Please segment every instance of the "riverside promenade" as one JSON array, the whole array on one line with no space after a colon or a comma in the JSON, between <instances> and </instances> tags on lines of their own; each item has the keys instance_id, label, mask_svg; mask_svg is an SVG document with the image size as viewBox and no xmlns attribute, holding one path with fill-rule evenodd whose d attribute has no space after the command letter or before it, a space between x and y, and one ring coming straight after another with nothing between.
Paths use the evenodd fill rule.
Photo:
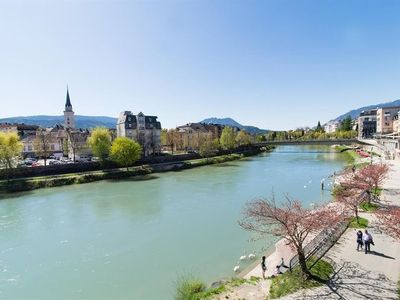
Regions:
<instances>
[{"instance_id":1,"label":"riverside promenade","mask_svg":"<svg viewBox=\"0 0 400 300\"><path fill-rule=\"evenodd\" d=\"M299 291L293 294L280 298L285 300L304 299L378 299L391 300L398 299L397 283L400 279L400 243L378 229L375 225L376 216L372 213L361 213L360 216L369 219L368 229L374 238L375 246L371 246L371 254L356 251L356 229L349 228L323 258L334 266L334 274L327 284L317 288ZM380 198L383 205L400 205L400 160L385 161L390 167L390 172L388 178L383 185L383 191ZM226 293L220 295L215 299L264 299L268 296L271 280L266 278L254 284L246 283ZM267 257L267 269L266 276L271 276L276 265L280 263L282 256L286 264L294 254L282 241L277 242L275 252ZM261 268L259 264L243 277L249 280L252 276L262 277ZM380 163L380 160L375 162Z\"/></svg>"}]
</instances>

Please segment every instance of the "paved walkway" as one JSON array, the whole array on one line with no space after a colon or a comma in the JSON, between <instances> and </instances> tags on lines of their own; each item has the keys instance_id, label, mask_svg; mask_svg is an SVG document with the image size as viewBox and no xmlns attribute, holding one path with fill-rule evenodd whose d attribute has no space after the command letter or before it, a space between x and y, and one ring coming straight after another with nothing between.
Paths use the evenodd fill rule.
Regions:
<instances>
[{"instance_id":1,"label":"paved walkway","mask_svg":"<svg viewBox=\"0 0 400 300\"><path fill-rule=\"evenodd\" d=\"M397 292L397 282L400 278L400 242L393 239L377 229L373 224L376 217L372 214L367 214L363 213L362 216L368 218L372 225L369 229L374 238L375 246L371 246L371 254L365 254L356 250L355 233L355 229L348 229L335 245L330 249L326 255L327 259L334 263L335 270L334 276L327 285L315 289L300 291L296 293L282 298L287 300L294 299L398 299ZM386 180L381 198L384 204L391 204L400 205L400 161L389 162L391 168L390 177Z\"/></svg>"}]
</instances>

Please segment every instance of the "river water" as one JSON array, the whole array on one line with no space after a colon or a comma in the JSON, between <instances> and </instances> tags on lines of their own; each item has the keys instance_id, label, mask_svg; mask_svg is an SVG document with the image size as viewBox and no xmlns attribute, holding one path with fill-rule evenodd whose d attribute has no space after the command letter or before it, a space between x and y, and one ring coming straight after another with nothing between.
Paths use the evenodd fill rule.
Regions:
<instances>
[{"instance_id":1,"label":"river water","mask_svg":"<svg viewBox=\"0 0 400 300\"><path fill-rule=\"evenodd\" d=\"M245 203L258 197L269 196L273 190L278 200L286 192L306 205L330 200L330 191L321 192L320 181L344 166L345 162L341 154L329 152L329 148L304 146L286 146L277 148L274 152L220 165L202 167L184 171L156 174L131 180L109 181L39 190L21 194L0 201L0 299L173 299L175 281L181 276L190 274L209 283L216 280L233 276L233 267L239 263L242 270L250 261L239 262L239 256L254 253L259 255L275 241L269 237L253 241L251 234L241 229L238 224Z\"/></svg>"}]
</instances>

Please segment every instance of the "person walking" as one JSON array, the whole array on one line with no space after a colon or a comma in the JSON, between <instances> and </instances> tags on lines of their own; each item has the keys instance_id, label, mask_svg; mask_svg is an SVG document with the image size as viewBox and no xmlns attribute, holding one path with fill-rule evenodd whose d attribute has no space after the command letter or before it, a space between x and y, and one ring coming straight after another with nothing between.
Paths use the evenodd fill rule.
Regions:
<instances>
[{"instance_id":1,"label":"person walking","mask_svg":"<svg viewBox=\"0 0 400 300\"><path fill-rule=\"evenodd\" d=\"M262 272L263 279L265 279L265 273L267 269L266 264L266 257L264 256L263 255L261 264Z\"/></svg>"},{"instance_id":2,"label":"person walking","mask_svg":"<svg viewBox=\"0 0 400 300\"><path fill-rule=\"evenodd\" d=\"M360 247L362 251L363 247L363 234L361 230L360 230L356 232L357 236L357 251L359 251Z\"/></svg>"},{"instance_id":3,"label":"person walking","mask_svg":"<svg viewBox=\"0 0 400 300\"><path fill-rule=\"evenodd\" d=\"M370 234L366 229L364 234L363 235L364 245L365 250L365 254L368 254L366 253L370 252L370 246L371 242L373 245L373 239L371 234Z\"/></svg>"}]
</instances>

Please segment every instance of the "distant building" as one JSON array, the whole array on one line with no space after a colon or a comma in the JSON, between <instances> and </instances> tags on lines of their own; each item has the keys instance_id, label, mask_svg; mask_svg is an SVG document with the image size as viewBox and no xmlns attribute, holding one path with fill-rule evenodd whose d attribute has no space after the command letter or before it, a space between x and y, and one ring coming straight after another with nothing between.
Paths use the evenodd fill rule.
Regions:
<instances>
[{"instance_id":1,"label":"distant building","mask_svg":"<svg viewBox=\"0 0 400 300\"><path fill-rule=\"evenodd\" d=\"M131 111L125 111L120 113L117 123L116 130L117 128L117 137L127 137L139 143L142 147L144 156L160 153L161 149L161 123L157 121L157 116L146 116L141 112L135 116Z\"/></svg>"},{"instance_id":2,"label":"distant building","mask_svg":"<svg viewBox=\"0 0 400 300\"><path fill-rule=\"evenodd\" d=\"M398 114L400 110L400 106L396 106L398 107L385 107L377 109L377 113L376 120L377 121L376 132L379 134L386 134L393 133L393 124L394 118L399 115Z\"/></svg>"},{"instance_id":3,"label":"distant building","mask_svg":"<svg viewBox=\"0 0 400 300\"><path fill-rule=\"evenodd\" d=\"M70 99L68 88L67 87L67 92L65 108L64 113L64 124L65 128L75 129L75 120L74 113Z\"/></svg>"},{"instance_id":4,"label":"distant building","mask_svg":"<svg viewBox=\"0 0 400 300\"><path fill-rule=\"evenodd\" d=\"M189 123L184 125L176 127L177 136L176 140L174 144L175 148L174 151L184 151L199 150L200 146L202 140L211 139L219 139L223 130L224 126L219 124L192 123ZM235 127L236 131L241 130Z\"/></svg>"},{"instance_id":5,"label":"distant building","mask_svg":"<svg viewBox=\"0 0 400 300\"><path fill-rule=\"evenodd\" d=\"M377 109L373 109L373 110L366 111L362 111L358 119L358 137L361 138L372 138L373 136L377 131Z\"/></svg>"},{"instance_id":6,"label":"distant building","mask_svg":"<svg viewBox=\"0 0 400 300\"><path fill-rule=\"evenodd\" d=\"M393 133L395 133L400 134L400 110L397 115L394 116L393 121Z\"/></svg>"},{"instance_id":7,"label":"distant building","mask_svg":"<svg viewBox=\"0 0 400 300\"><path fill-rule=\"evenodd\" d=\"M330 121L324 125L324 131L327 133L333 133L337 131L340 126L340 122L338 121Z\"/></svg>"}]
</instances>

